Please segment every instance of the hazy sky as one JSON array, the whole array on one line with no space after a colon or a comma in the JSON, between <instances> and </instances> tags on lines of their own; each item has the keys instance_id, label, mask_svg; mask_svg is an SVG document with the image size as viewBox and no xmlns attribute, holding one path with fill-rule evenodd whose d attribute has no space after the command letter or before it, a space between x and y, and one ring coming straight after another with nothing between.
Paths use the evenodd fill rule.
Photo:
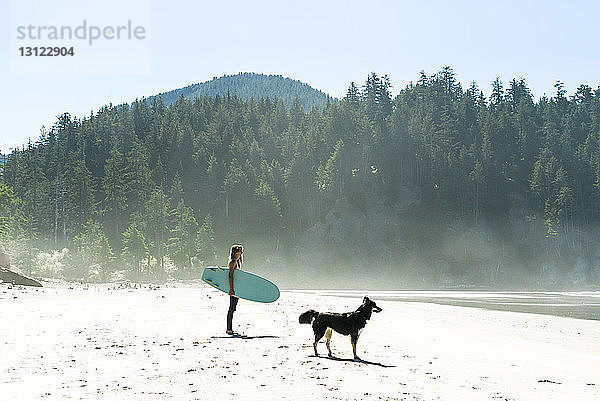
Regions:
<instances>
[{"instance_id":1,"label":"hazy sky","mask_svg":"<svg viewBox=\"0 0 600 401\"><path fill-rule=\"evenodd\" d=\"M343 96L350 81L362 83L370 71L390 75L395 91L418 78L420 70L432 75L445 65L452 65L464 86L475 80L488 94L490 82L498 75L505 83L514 77L526 79L535 96L552 95L554 81L562 80L570 95L583 82L595 88L600 84L600 56L598 51L600 3L593 1L361 1L209 1L120 1L121 6L89 0L0 0L0 55L1 95L0 102L0 150L6 153L10 147L38 138L41 125L51 126L58 114L68 111L81 117L110 102L115 104L241 71L281 74L307 83L336 97ZM65 17L73 26L85 19L90 24L118 24L129 20L144 25L146 36L141 48L115 56L102 52L116 41L94 45L78 44L76 50L95 54L100 61L66 64L65 74L51 68L28 72L20 67L26 60L19 56L18 47L27 42L16 42L16 25L34 23L39 25L64 24ZM38 59L33 62L70 62L66 59L47 61ZM24 6L31 12L31 19L22 15ZM54 1L60 2L63 7L53 11ZM65 12L64 4L70 1L74 5Z\"/></svg>"}]
</instances>

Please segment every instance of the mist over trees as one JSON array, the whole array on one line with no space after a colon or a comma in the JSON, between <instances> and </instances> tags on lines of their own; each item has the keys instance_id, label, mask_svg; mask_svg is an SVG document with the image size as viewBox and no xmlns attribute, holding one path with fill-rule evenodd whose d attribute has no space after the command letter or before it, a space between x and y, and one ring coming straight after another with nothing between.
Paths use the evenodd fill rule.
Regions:
<instances>
[{"instance_id":1,"label":"mist over trees","mask_svg":"<svg viewBox=\"0 0 600 401\"><path fill-rule=\"evenodd\" d=\"M279 98L242 99L232 94L188 100L182 96L168 106L159 97L116 106L108 105L80 120L64 113L49 130L43 130L39 140L7 155L0 186L0 206L4 212L3 237L23 271L86 280L104 280L116 277L195 277L204 265L224 263L231 243L245 243L250 261L265 270L290 277L350 277L369 270L389 287L458 285L581 285L599 283L600 259L597 224L600 217L600 90L582 84L569 98L559 81L554 96L535 101L524 79L495 80L488 100L475 83L464 89L450 67L430 76L424 73L392 99L390 78L372 73L363 85L351 83L344 99L305 111L297 99L288 108Z\"/></svg>"}]
</instances>

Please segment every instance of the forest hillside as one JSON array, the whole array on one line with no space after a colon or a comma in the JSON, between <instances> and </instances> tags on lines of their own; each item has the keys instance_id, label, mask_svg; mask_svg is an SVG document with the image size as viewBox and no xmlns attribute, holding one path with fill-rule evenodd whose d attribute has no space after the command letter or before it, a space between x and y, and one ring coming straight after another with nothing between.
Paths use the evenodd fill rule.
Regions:
<instances>
[{"instance_id":1,"label":"forest hillside","mask_svg":"<svg viewBox=\"0 0 600 401\"><path fill-rule=\"evenodd\" d=\"M225 264L231 243L244 243L246 265L288 287L419 288L471 286L510 288L584 288L600 283L600 90L582 85L569 97L559 81L554 96L534 99L524 79L495 80L487 98L475 83L464 89L449 66L430 76L423 73L392 98L390 78L372 73L361 86L351 82L344 99L305 109L297 98L288 107L279 95L243 97L237 94L182 96L171 102L160 97L104 107L86 118L75 118L64 112L50 129L43 130L39 140L7 155L0 185L0 208L3 241L18 268L34 277L51 276L88 281L131 279L162 280L169 277L197 277L206 264Z\"/></svg>"}]
</instances>

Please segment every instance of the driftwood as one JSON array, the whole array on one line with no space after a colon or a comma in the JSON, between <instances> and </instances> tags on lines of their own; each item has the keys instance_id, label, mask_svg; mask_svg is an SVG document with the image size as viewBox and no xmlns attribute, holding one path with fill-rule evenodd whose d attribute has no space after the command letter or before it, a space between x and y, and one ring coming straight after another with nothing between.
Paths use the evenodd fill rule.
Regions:
<instances>
[{"instance_id":1,"label":"driftwood","mask_svg":"<svg viewBox=\"0 0 600 401\"><path fill-rule=\"evenodd\" d=\"M11 283L15 285L22 285L26 286L43 287L38 281L24 276L11 270L4 267L0 267L0 281Z\"/></svg>"},{"instance_id":2,"label":"driftwood","mask_svg":"<svg viewBox=\"0 0 600 401\"><path fill-rule=\"evenodd\" d=\"M11 269L10 264L10 257L2 245L0 243L0 282L5 282L17 285L32 286L39 287L43 286L37 281L24 276L22 273L15 271L17 269Z\"/></svg>"}]
</instances>

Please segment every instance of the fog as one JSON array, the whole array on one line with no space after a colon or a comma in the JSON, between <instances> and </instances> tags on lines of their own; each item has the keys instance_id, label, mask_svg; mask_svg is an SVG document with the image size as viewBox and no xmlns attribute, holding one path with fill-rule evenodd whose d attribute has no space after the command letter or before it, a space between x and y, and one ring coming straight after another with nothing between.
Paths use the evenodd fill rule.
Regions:
<instances>
[{"instance_id":1,"label":"fog","mask_svg":"<svg viewBox=\"0 0 600 401\"><path fill-rule=\"evenodd\" d=\"M510 218L501 224L491 224L481 221L476 225L461 219L418 212L411 201L387 207L375 201L364 211L357 211L349 202L341 201L318 223L287 248L272 252L269 244L249 241L246 254L248 268L273 278L285 288L312 289L344 289L399 290L422 289L551 290L588 290L600 288L600 248L594 247L599 229L575 230L576 235L559 238L548 238L542 222L528 219L526 211L514 211Z\"/></svg>"},{"instance_id":2,"label":"fog","mask_svg":"<svg viewBox=\"0 0 600 401\"><path fill-rule=\"evenodd\" d=\"M328 213L299 235L293 236L281 231L278 237L244 234L231 234L215 225L214 256L209 260L193 257L189 266L176 267L166 255L162 268L153 256L134 262L114 254L105 259L70 248L55 249L30 247L31 241L3 239L12 260L12 267L33 278L55 278L83 282L113 282L117 281L162 282L172 279L198 279L206 265L226 265L229 248L233 242L245 245L243 268L269 278L284 289L392 290L431 289L540 290L588 290L600 288L600 249L594 242L600 230L578 228L556 238L549 238L542 223L528 217L527 210L514 210L504 222L493 224L480 220L475 224L467 219L428 213L420 202L419 195L405 189L394 205L386 205L372 197L361 209L348 200L338 200Z\"/></svg>"}]
</instances>

